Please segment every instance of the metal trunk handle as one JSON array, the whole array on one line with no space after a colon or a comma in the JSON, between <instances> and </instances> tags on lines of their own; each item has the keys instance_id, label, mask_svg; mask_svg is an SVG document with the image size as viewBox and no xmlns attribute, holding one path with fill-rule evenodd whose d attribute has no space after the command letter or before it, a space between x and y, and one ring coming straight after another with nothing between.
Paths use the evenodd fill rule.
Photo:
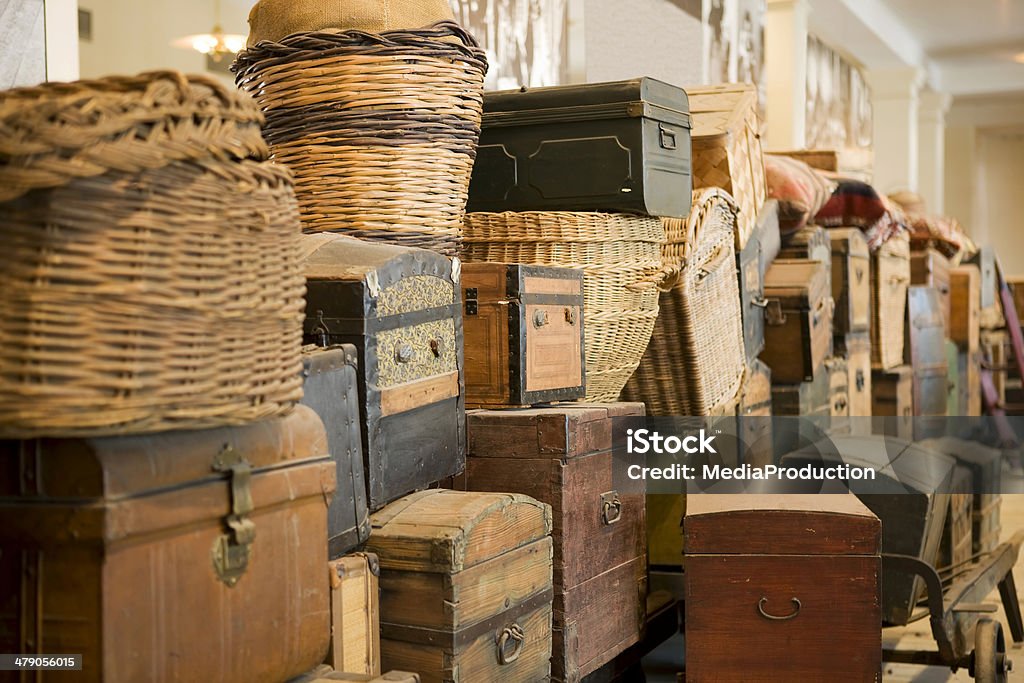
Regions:
<instances>
[{"instance_id":1,"label":"metal trunk handle","mask_svg":"<svg viewBox=\"0 0 1024 683\"><path fill-rule=\"evenodd\" d=\"M518 623L514 623L501 631L497 638L497 656L499 665L505 665L510 664L517 660L522 651L525 640L525 633L522 627Z\"/></svg>"},{"instance_id":2,"label":"metal trunk handle","mask_svg":"<svg viewBox=\"0 0 1024 683\"><path fill-rule=\"evenodd\" d=\"M769 620L778 621L788 621L798 616L802 608L802 602L796 597L791 598L791 602L795 608L789 615L773 615L764 610L769 598L762 596L757 605L757 610L762 617Z\"/></svg>"}]
</instances>

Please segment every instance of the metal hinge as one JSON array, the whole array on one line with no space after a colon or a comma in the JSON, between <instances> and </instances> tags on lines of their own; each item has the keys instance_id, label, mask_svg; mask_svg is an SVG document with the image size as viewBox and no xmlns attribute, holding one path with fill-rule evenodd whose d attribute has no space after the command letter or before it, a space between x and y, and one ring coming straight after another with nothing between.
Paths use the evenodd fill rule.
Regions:
<instances>
[{"instance_id":1,"label":"metal hinge","mask_svg":"<svg viewBox=\"0 0 1024 683\"><path fill-rule=\"evenodd\" d=\"M252 467L228 444L213 461L213 471L229 474L229 487L231 499L231 513L225 517L224 522L229 532L216 538L212 551L212 557L214 569L219 579L229 587L234 587L247 569L251 556L251 547L255 537L255 524L248 516L254 508L251 490L251 479Z\"/></svg>"}]
</instances>

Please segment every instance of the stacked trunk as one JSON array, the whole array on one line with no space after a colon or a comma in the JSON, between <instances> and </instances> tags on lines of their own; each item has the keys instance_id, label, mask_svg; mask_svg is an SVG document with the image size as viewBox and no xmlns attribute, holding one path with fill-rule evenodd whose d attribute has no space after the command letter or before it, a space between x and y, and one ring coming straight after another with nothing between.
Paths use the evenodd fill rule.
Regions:
<instances>
[{"instance_id":1,"label":"stacked trunk","mask_svg":"<svg viewBox=\"0 0 1024 683\"><path fill-rule=\"evenodd\" d=\"M980 310L981 292L980 288L981 278L980 271L976 265L968 264L951 269L950 274L950 316L949 337L958 346L957 371L960 394L959 402L961 415L969 416L981 416L981 379Z\"/></svg>"},{"instance_id":2,"label":"stacked trunk","mask_svg":"<svg viewBox=\"0 0 1024 683\"><path fill-rule=\"evenodd\" d=\"M845 360L848 376L847 388L851 429L860 432L869 429L869 423L863 419L872 415L871 330L872 291L871 258L867 242L861 230L844 228L829 230L832 264L832 293L836 308L834 317L833 340L835 356Z\"/></svg>"},{"instance_id":3,"label":"stacked trunk","mask_svg":"<svg viewBox=\"0 0 1024 683\"><path fill-rule=\"evenodd\" d=\"M909 288L906 346L907 360L913 371L913 412L915 419L915 438L921 439L944 434L949 390L942 302L939 291L933 287L916 285Z\"/></svg>"}]
</instances>

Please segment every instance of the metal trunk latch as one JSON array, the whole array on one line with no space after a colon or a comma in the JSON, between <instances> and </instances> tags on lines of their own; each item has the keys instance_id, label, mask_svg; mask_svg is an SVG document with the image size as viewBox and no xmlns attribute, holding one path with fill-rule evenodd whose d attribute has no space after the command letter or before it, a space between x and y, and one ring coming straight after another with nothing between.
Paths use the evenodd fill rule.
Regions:
<instances>
[{"instance_id":1,"label":"metal trunk latch","mask_svg":"<svg viewBox=\"0 0 1024 683\"><path fill-rule=\"evenodd\" d=\"M229 474L229 487L231 499L231 513L225 517L224 522L229 531L216 539L212 552L213 566L218 578L229 587L234 587L245 572L251 557L251 547L255 537L255 524L248 516L254 508L250 485L252 467L228 444L213 461L213 471Z\"/></svg>"},{"instance_id":2,"label":"metal trunk latch","mask_svg":"<svg viewBox=\"0 0 1024 683\"><path fill-rule=\"evenodd\" d=\"M474 316L478 315L479 308L478 293L478 288L465 288L465 312L467 316Z\"/></svg>"}]
</instances>

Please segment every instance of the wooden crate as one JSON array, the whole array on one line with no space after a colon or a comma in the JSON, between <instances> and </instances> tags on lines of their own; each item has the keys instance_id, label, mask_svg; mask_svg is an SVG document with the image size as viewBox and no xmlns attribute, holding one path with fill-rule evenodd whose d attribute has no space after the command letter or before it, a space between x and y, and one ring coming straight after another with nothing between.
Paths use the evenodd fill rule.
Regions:
<instances>
[{"instance_id":1,"label":"wooden crate","mask_svg":"<svg viewBox=\"0 0 1024 683\"><path fill-rule=\"evenodd\" d=\"M949 336L962 349L973 352L979 348L980 320L980 271L976 265L967 264L950 269L950 323Z\"/></svg>"},{"instance_id":2,"label":"wooden crate","mask_svg":"<svg viewBox=\"0 0 1024 683\"><path fill-rule=\"evenodd\" d=\"M958 465L955 469L951 486L949 500L949 508L943 529L937 565L940 568L961 568L970 563L973 554L972 529L973 495L973 480L971 470Z\"/></svg>"},{"instance_id":3,"label":"wooden crate","mask_svg":"<svg viewBox=\"0 0 1024 683\"><path fill-rule=\"evenodd\" d=\"M1001 496L992 496L984 508L974 510L972 514L972 538L974 553L989 553L999 545L1001 530L1000 512L1001 508Z\"/></svg>"},{"instance_id":4,"label":"wooden crate","mask_svg":"<svg viewBox=\"0 0 1024 683\"><path fill-rule=\"evenodd\" d=\"M368 553L354 553L329 562L331 582L331 645L326 661L334 670L357 674L376 676L381 673L380 656L379 579L379 562L375 555Z\"/></svg>"},{"instance_id":5,"label":"wooden crate","mask_svg":"<svg viewBox=\"0 0 1024 683\"><path fill-rule=\"evenodd\" d=\"M873 367L886 370L899 366L904 362L904 337L907 288L910 281L910 263L909 240L904 234L886 241L872 256L871 272L872 284L872 359Z\"/></svg>"},{"instance_id":6,"label":"wooden crate","mask_svg":"<svg viewBox=\"0 0 1024 683\"><path fill-rule=\"evenodd\" d=\"M835 303L834 326L834 335L838 337L846 334L869 332L871 323L871 260L868 245L860 229L834 229L829 231L832 267L832 295Z\"/></svg>"}]
</instances>

